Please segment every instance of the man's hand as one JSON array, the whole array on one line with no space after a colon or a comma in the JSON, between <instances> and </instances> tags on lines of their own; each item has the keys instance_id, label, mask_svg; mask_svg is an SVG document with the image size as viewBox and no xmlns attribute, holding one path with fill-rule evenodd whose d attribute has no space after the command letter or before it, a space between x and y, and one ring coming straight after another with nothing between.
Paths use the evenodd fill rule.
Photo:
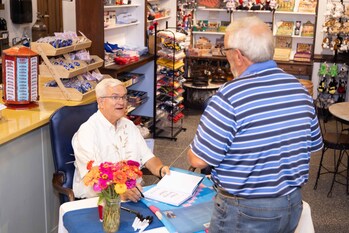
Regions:
<instances>
[{"instance_id":1,"label":"man's hand","mask_svg":"<svg viewBox=\"0 0 349 233\"><path fill-rule=\"evenodd\" d=\"M142 198L142 194L141 193L143 189L140 184L137 184L138 189L135 187L131 189L129 189L123 194L121 194L121 200L124 201L128 201L137 202Z\"/></svg>"},{"instance_id":2,"label":"man's hand","mask_svg":"<svg viewBox=\"0 0 349 233\"><path fill-rule=\"evenodd\" d=\"M167 174L169 175L170 174L170 170L168 166L162 166L159 171L159 174L161 178Z\"/></svg>"}]
</instances>

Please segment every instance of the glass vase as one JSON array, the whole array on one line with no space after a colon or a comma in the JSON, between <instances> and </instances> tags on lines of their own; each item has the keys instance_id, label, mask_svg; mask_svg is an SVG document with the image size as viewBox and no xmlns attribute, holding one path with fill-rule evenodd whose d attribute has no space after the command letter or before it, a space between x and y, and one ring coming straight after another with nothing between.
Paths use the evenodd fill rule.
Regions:
<instances>
[{"instance_id":1,"label":"glass vase","mask_svg":"<svg viewBox=\"0 0 349 233\"><path fill-rule=\"evenodd\" d=\"M117 198L113 199L108 199L110 200L105 199L105 201L103 209L103 228L105 233L114 233L118 231L119 230L120 220L120 197L118 196Z\"/></svg>"}]
</instances>

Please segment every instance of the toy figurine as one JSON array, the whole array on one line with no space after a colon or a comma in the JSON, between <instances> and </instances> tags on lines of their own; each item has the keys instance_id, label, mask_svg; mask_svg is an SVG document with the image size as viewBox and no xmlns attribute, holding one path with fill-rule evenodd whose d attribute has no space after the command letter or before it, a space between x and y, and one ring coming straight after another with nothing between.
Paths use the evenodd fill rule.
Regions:
<instances>
[{"instance_id":1,"label":"toy figurine","mask_svg":"<svg viewBox=\"0 0 349 233\"><path fill-rule=\"evenodd\" d=\"M248 0L242 0L242 3L240 0L241 4L235 9L242 10L249 10L248 5Z\"/></svg>"}]
</instances>

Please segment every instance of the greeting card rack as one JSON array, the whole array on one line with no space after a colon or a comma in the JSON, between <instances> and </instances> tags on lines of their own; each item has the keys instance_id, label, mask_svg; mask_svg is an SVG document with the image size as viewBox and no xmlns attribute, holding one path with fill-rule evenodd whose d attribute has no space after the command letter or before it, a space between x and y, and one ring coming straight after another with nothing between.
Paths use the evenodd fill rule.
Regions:
<instances>
[{"instance_id":1,"label":"greeting card rack","mask_svg":"<svg viewBox=\"0 0 349 233\"><path fill-rule=\"evenodd\" d=\"M184 90L181 84L185 81L183 77L184 58L185 56L183 51L178 44L178 33L173 30L169 29L166 24L166 29L158 31L155 24L155 28L154 53L155 53L154 74L154 123L152 129L154 139L155 138L163 138L176 141L179 133L186 130L183 126L183 121L184 115L182 111L184 110L183 99ZM159 37L161 41L161 48L158 52L156 42Z\"/></svg>"}]
</instances>

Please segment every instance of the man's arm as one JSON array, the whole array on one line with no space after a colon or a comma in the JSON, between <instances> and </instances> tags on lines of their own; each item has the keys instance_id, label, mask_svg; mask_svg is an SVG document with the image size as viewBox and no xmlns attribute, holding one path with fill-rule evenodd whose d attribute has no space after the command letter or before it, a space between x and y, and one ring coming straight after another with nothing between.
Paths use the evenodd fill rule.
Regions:
<instances>
[{"instance_id":1,"label":"man's arm","mask_svg":"<svg viewBox=\"0 0 349 233\"><path fill-rule=\"evenodd\" d=\"M161 178L165 175L170 173L169 167L164 165L163 164L159 158L155 156L155 157L152 158L148 160L145 164L145 166L152 174Z\"/></svg>"},{"instance_id":2,"label":"man's arm","mask_svg":"<svg viewBox=\"0 0 349 233\"><path fill-rule=\"evenodd\" d=\"M208 164L203 160L196 156L192 150L193 149L189 149L187 154L189 163L190 163L190 165L196 168L202 169L208 166Z\"/></svg>"}]
</instances>

